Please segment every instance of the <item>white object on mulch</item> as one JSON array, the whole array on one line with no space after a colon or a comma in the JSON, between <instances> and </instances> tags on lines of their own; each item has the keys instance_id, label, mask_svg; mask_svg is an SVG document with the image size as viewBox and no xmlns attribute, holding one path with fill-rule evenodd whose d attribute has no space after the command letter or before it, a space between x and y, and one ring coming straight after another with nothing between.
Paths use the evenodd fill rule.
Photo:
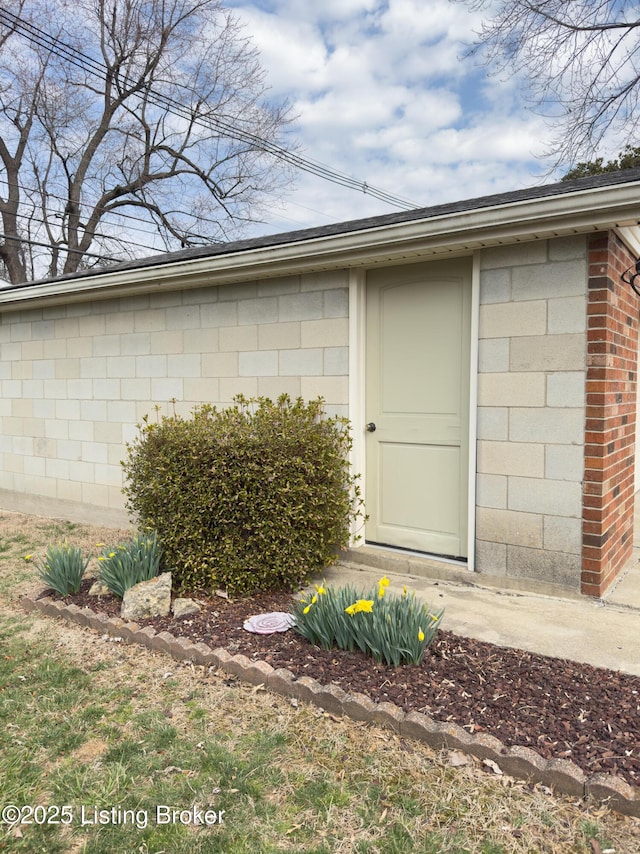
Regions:
<instances>
[{"instance_id":1,"label":"white object on mulch","mask_svg":"<svg viewBox=\"0 0 640 854\"><path fill-rule=\"evenodd\" d=\"M252 616L244 622L244 629L251 632L262 634L267 634L286 631L295 625L295 619L292 614L284 612L273 612L269 613Z\"/></svg>"}]
</instances>

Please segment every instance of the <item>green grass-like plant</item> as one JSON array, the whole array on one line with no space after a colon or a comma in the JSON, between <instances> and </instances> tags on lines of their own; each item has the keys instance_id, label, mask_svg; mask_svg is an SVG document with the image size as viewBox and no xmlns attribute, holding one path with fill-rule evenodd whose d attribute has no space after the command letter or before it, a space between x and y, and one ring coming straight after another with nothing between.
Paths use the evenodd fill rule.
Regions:
<instances>
[{"instance_id":1,"label":"green grass-like plant","mask_svg":"<svg viewBox=\"0 0 640 854\"><path fill-rule=\"evenodd\" d=\"M128 542L120 544L112 548L105 548L98 560L100 564L99 578L114 595L122 598L126 590L143 581L149 580L159 575L162 554L156 531L142 533L138 533Z\"/></svg>"},{"instance_id":2,"label":"green grass-like plant","mask_svg":"<svg viewBox=\"0 0 640 854\"><path fill-rule=\"evenodd\" d=\"M315 585L315 593L296 601L291 608L296 621L295 629L310 642L326 649L334 647L350 651L358 648L380 662L394 666L407 663L419 664L426 650L433 640L440 624L444 611L434 612L425 604L418 601L413 593L409 594L405 588L401 596L388 593L388 580L385 576L378 583L377 589L367 594L358 591L351 585L336 588Z\"/></svg>"},{"instance_id":3,"label":"green grass-like plant","mask_svg":"<svg viewBox=\"0 0 640 854\"><path fill-rule=\"evenodd\" d=\"M52 589L63 596L78 592L85 571L89 562L89 558L84 559L80 548L74 547L66 544L48 546L45 556L43 560L33 559L31 555L27 555L26 560L33 561L38 576Z\"/></svg>"}]
</instances>

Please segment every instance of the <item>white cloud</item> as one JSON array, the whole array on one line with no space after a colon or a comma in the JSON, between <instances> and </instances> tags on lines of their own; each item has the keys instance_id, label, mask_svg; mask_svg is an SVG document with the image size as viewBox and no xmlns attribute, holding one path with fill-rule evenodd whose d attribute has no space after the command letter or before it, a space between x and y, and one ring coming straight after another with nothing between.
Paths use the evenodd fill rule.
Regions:
<instances>
[{"instance_id":1,"label":"white cloud","mask_svg":"<svg viewBox=\"0 0 640 854\"><path fill-rule=\"evenodd\" d=\"M547 128L541 119L527 111L516 79L501 80L462 56L466 43L471 41L479 20L465 5L441 0L326 0L317 4L288 0L230 0L260 51L274 97L287 97L297 118L295 132L304 156L420 204L435 204L538 183ZM282 204L282 215L259 229L264 232L391 212L394 208L300 172L295 193Z\"/></svg>"}]
</instances>

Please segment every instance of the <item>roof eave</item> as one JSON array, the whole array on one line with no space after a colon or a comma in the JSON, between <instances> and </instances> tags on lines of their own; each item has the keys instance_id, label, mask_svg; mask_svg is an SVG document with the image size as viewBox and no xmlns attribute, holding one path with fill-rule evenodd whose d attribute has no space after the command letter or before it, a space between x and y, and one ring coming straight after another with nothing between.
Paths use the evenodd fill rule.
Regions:
<instances>
[{"instance_id":1,"label":"roof eave","mask_svg":"<svg viewBox=\"0 0 640 854\"><path fill-rule=\"evenodd\" d=\"M323 270L398 262L404 259L467 253L483 247L607 229L633 229L640 224L640 181L621 185L597 187L570 193L514 202L354 231L190 259L167 261L134 269L115 270L10 288L0 293L0 306L6 310L87 300L113 298L181 288L191 288Z\"/></svg>"}]
</instances>

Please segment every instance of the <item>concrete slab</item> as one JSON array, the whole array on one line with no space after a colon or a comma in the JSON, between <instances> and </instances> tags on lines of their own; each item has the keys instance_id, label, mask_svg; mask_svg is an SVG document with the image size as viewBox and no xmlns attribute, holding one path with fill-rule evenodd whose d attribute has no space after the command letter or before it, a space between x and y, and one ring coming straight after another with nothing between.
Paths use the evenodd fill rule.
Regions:
<instances>
[{"instance_id":1,"label":"concrete slab","mask_svg":"<svg viewBox=\"0 0 640 854\"><path fill-rule=\"evenodd\" d=\"M401 593L404 586L434 609L446 608L442 627L462 636L475 638L501 646L526 650L536 653L590 664L640 676L640 609L607 601L585 598L566 598L525 591L505 591L475 586L469 583L436 579L419 578L408 574L387 572L390 591ZM344 563L326 570L318 581L339 585L350 583L363 590L375 590L382 574L379 567L367 567L363 564Z\"/></svg>"}]
</instances>

